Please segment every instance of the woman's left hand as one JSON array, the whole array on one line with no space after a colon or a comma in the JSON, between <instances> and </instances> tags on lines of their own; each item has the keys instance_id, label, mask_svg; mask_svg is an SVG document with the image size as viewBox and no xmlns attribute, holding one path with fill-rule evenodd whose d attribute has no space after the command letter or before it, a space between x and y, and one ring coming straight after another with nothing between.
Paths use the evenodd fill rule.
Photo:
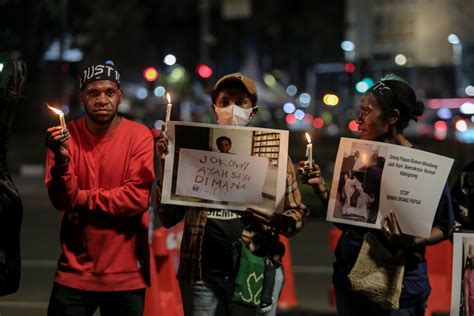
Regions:
<instances>
[{"instance_id":1,"label":"woman's left hand","mask_svg":"<svg viewBox=\"0 0 474 316\"><path fill-rule=\"evenodd\" d=\"M386 237L392 244L401 248L408 249L413 247L417 245L422 238L403 234L399 224L394 210L390 210L389 215L385 216L382 222L382 231Z\"/></svg>"}]
</instances>

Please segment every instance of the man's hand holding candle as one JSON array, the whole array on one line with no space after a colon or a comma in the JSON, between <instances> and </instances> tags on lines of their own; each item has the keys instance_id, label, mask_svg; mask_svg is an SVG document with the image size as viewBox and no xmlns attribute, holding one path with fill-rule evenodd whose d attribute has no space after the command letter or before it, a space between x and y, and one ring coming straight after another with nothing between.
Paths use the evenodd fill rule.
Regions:
<instances>
[{"instance_id":1,"label":"man's hand holding candle","mask_svg":"<svg viewBox=\"0 0 474 316\"><path fill-rule=\"evenodd\" d=\"M45 142L47 147L54 153L54 159L57 164L65 164L69 162L69 157L68 150L67 141L70 137L69 132L60 125L59 126L55 126L47 129L46 138Z\"/></svg>"}]
</instances>

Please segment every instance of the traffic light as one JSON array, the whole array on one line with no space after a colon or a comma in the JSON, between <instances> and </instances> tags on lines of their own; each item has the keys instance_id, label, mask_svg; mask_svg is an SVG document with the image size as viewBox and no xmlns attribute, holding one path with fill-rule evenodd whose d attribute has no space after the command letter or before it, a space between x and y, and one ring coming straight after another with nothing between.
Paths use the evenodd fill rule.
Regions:
<instances>
[{"instance_id":1,"label":"traffic light","mask_svg":"<svg viewBox=\"0 0 474 316\"><path fill-rule=\"evenodd\" d=\"M213 73L213 72L212 68L205 64L199 64L196 68L196 70L198 74L201 78L207 79L211 77Z\"/></svg>"},{"instance_id":2,"label":"traffic light","mask_svg":"<svg viewBox=\"0 0 474 316\"><path fill-rule=\"evenodd\" d=\"M151 66L150 67L146 67L143 72L143 75L145 79L149 82L153 82L158 78L159 74L156 68Z\"/></svg>"}]
</instances>

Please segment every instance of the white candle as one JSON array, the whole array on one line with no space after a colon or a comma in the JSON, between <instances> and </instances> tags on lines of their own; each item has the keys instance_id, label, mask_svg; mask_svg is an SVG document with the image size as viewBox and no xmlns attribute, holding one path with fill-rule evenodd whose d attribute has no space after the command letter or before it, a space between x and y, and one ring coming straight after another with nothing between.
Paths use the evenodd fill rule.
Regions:
<instances>
[{"instance_id":1,"label":"white candle","mask_svg":"<svg viewBox=\"0 0 474 316\"><path fill-rule=\"evenodd\" d=\"M65 128L66 130L66 125L65 121L64 114L62 111L51 106L47 103L44 104L52 111L59 116L60 124L64 131Z\"/></svg>"},{"instance_id":2,"label":"white candle","mask_svg":"<svg viewBox=\"0 0 474 316\"><path fill-rule=\"evenodd\" d=\"M306 149L306 154L307 162L310 168L312 167L312 144L311 139L308 133L306 133L306 137L308 142Z\"/></svg>"},{"instance_id":3,"label":"white candle","mask_svg":"<svg viewBox=\"0 0 474 316\"><path fill-rule=\"evenodd\" d=\"M62 111L59 115L60 123L64 131L65 128L66 130L66 125L65 121L64 114Z\"/></svg>"}]
</instances>

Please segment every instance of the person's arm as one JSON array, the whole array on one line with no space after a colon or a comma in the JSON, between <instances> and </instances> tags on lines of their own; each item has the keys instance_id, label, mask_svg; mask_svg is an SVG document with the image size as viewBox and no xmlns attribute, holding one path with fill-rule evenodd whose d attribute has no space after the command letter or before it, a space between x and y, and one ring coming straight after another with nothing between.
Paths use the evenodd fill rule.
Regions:
<instances>
[{"instance_id":1,"label":"person's arm","mask_svg":"<svg viewBox=\"0 0 474 316\"><path fill-rule=\"evenodd\" d=\"M247 210L251 212L256 220L261 222L266 225L271 227L279 233L289 237L293 236L301 230L306 220L309 215L310 211L301 201L301 195L297 185L295 168L291 160L288 159L287 173L286 178L286 187L284 205L284 209L282 213L277 213L252 205L247 206Z\"/></svg>"},{"instance_id":2,"label":"person's arm","mask_svg":"<svg viewBox=\"0 0 474 316\"><path fill-rule=\"evenodd\" d=\"M151 134L147 134L134 144L130 157L127 173L123 185L112 189L96 188L88 190L79 190L77 196L76 207L81 208L91 211L95 211L107 214L116 217L129 217L144 212L148 209L150 198L152 184L154 180L153 157L153 139Z\"/></svg>"},{"instance_id":3,"label":"person's arm","mask_svg":"<svg viewBox=\"0 0 474 316\"><path fill-rule=\"evenodd\" d=\"M69 148L67 142L69 138L69 134L66 129L65 133L60 125L48 129L46 135L46 144L48 148L46 158L46 166L45 183L47 187L49 197L52 202L54 207L59 210L64 211L72 210L76 204L78 189L77 178L73 171L74 167L69 154Z\"/></svg>"},{"instance_id":4,"label":"person's arm","mask_svg":"<svg viewBox=\"0 0 474 316\"><path fill-rule=\"evenodd\" d=\"M155 149L155 153L158 160L158 165L160 181L157 183L156 192L156 203L158 211L158 214L161 224L166 228L172 227L178 223L184 218L186 207L182 206L174 205L167 205L161 204L162 190L162 186L164 174L164 162L167 154L169 153L168 148L169 143L169 139L165 130L165 125L163 125L159 135L158 134Z\"/></svg>"}]
</instances>

